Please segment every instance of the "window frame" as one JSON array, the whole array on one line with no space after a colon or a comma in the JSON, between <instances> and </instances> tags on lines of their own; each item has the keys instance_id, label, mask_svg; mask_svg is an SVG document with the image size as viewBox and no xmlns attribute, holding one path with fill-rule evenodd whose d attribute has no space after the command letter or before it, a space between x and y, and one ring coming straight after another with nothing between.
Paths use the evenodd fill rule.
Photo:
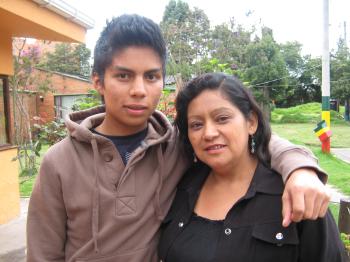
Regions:
<instances>
[{"instance_id":1,"label":"window frame","mask_svg":"<svg viewBox=\"0 0 350 262\"><path fill-rule=\"evenodd\" d=\"M5 127L6 143L4 144L0 144L0 149L6 148L10 146L12 147L12 142L13 144L11 133L11 118L10 111L11 113L10 104L10 95L9 80L7 75L0 75L0 81L2 81L3 95L4 107L5 123Z\"/></svg>"}]
</instances>

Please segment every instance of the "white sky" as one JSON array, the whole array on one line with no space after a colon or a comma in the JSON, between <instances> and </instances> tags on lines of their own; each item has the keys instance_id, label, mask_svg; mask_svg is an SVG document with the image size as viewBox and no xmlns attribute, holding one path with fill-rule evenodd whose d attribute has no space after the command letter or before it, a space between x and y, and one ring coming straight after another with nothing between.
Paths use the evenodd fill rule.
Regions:
<instances>
[{"instance_id":1,"label":"white sky","mask_svg":"<svg viewBox=\"0 0 350 262\"><path fill-rule=\"evenodd\" d=\"M203 10L208 16L212 26L224 22L228 22L230 17L234 16L238 23L246 25L259 24L267 26L273 29L274 36L277 42L282 43L288 41L300 41L303 45L303 53L318 56L322 56L322 38L323 0L241 0L184 0L192 7L197 7ZM105 24L106 19L126 13L136 13L150 18L158 23L161 21L165 7L169 1L167 0L93 0L89 1L81 0L65 0L71 5L75 7L95 20L95 28L87 31L86 42L89 49L93 50L98 36ZM329 15L330 23L329 34L330 32L330 48L335 48L339 37L344 37L344 21L347 21L347 41L349 44L350 34L350 0L329 0L330 11ZM249 10L253 11L251 16L248 19L245 15Z\"/></svg>"}]
</instances>

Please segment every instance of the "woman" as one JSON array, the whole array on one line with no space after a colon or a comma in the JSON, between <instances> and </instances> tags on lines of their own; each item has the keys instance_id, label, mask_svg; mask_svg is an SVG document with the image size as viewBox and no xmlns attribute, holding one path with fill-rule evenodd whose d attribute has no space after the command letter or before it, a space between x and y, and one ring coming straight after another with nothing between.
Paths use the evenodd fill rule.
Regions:
<instances>
[{"instance_id":1,"label":"woman","mask_svg":"<svg viewBox=\"0 0 350 262\"><path fill-rule=\"evenodd\" d=\"M334 262L341 261L342 245L333 219L328 212L325 218L314 221L305 221L291 225L286 228L282 227L282 209L281 198L284 186L280 175L269 168L270 157L267 148L271 133L269 125L251 94L234 78L217 72L200 76L191 81L178 95L176 103L177 114L176 121L181 136L190 153L194 156L194 165L186 173L179 186L173 205L162 226L162 233L159 246L160 260L168 262L207 262L211 261L274 262L302 261L313 262Z\"/></svg>"}]
</instances>

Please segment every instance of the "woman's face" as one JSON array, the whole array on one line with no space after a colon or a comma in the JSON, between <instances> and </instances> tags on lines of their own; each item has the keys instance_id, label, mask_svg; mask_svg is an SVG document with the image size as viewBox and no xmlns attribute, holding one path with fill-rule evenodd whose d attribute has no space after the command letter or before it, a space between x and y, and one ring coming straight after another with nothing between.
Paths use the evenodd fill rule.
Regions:
<instances>
[{"instance_id":1,"label":"woman's face","mask_svg":"<svg viewBox=\"0 0 350 262\"><path fill-rule=\"evenodd\" d=\"M238 163L244 163L250 156L248 144L249 135L254 134L257 128L257 119L255 114L251 114L250 119L246 119L240 110L222 95L219 90L205 90L190 102L187 113L188 121L188 136L197 157L203 162L209 166L214 170L229 170Z\"/></svg>"}]
</instances>

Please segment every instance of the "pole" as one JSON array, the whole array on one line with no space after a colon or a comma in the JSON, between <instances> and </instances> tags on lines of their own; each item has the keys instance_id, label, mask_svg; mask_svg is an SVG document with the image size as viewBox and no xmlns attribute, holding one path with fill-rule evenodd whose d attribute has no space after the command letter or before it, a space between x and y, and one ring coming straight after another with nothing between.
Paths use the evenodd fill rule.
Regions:
<instances>
[{"instance_id":1,"label":"pole","mask_svg":"<svg viewBox=\"0 0 350 262\"><path fill-rule=\"evenodd\" d=\"M330 128L330 66L329 43L329 0L324 0L323 3L323 45L322 68L322 119L326 122L328 127ZM330 153L330 137L328 140L324 142L326 144L321 147L324 149L323 152Z\"/></svg>"},{"instance_id":2,"label":"pole","mask_svg":"<svg viewBox=\"0 0 350 262\"><path fill-rule=\"evenodd\" d=\"M340 206L338 220L338 228L341 233L343 233L350 234L350 199L344 198L346 199L340 199Z\"/></svg>"}]
</instances>

